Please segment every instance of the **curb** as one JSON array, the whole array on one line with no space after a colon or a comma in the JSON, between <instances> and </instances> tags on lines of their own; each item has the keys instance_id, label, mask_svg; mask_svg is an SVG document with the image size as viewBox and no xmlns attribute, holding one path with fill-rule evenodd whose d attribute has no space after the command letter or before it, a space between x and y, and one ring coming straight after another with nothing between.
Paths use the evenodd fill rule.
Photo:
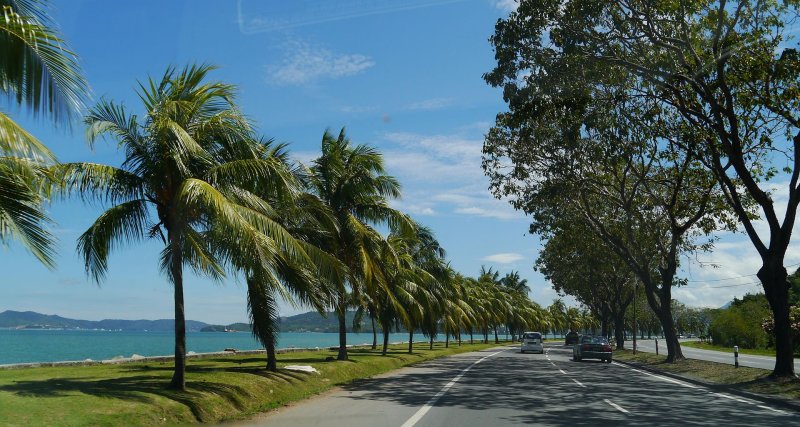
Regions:
<instances>
[{"instance_id":1,"label":"curb","mask_svg":"<svg viewBox=\"0 0 800 427\"><path fill-rule=\"evenodd\" d=\"M800 414L800 402L791 399L780 397L767 395L741 390L733 386L714 383L684 376L670 372L659 370L648 365L641 364L636 362L624 361L615 358L614 362L630 367L636 368L666 377L707 388L713 391L723 392L763 403L766 403L796 412Z\"/></svg>"}]
</instances>

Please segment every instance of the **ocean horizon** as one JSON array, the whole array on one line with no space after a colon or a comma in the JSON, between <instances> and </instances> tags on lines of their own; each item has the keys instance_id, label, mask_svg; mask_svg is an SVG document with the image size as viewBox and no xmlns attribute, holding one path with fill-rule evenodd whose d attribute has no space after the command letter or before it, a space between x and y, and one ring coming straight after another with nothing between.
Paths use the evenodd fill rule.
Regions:
<instances>
[{"instance_id":1,"label":"ocean horizon","mask_svg":"<svg viewBox=\"0 0 800 427\"><path fill-rule=\"evenodd\" d=\"M116 358L128 358L134 355L145 356L169 356L174 354L174 333L168 332L30 329L0 329L0 365L24 363L96 360L108 360ZM262 345L248 332L187 332L187 352L202 353L222 351L228 348L233 348L240 351L263 349ZM338 346L338 333L304 332L288 332L279 334L277 348L309 348ZM372 344L372 333L347 333L348 345ZM391 333L389 342L408 341L408 333ZM421 334L414 334L414 341L428 340ZM382 335L378 334L378 344L382 344Z\"/></svg>"}]
</instances>

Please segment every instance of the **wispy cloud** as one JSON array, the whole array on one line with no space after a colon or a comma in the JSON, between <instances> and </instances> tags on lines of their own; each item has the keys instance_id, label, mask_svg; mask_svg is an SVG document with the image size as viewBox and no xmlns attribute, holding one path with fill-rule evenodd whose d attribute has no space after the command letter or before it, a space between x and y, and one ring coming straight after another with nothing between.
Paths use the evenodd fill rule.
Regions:
<instances>
[{"instance_id":1,"label":"wispy cloud","mask_svg":"<svg viewBox=\"0 0 800 427\"><path fill-rule=\"evenodd\" d=\"M495 199L487 190L488 182L481 168L481 152L483 141L481 136L485 129L475 129L469 128L469 132L445 135L424 135L409 133L389 133L384 135L384 151L387 168L391 174L396 175L405 185L405 199L414 201L415 206L431 209L427 213L465 215L506 220L525 218L523 214L514 210L507 201Z\"/></svg>"},{"instance_id":2,"label":"wispy cloud","mask_svg":"<svg viewBox=\"0 0 800 427\"><path fill-rule=\"evenodd\" d=\"M358 74L375 65L374 61L370 57L360 54L340 54L321 47L317 47L301 41L293 41L288 43L286 47L287 53L281 63L267 66L267 81L272 84L281 85L306 85L320 80L341 78Z\"/></svg>"},{"instance_id":3,"label":"wispy cloud","mask_svg":"<svg viewBox=\"0 0 800 427\"><path fill-rule=\"evenodd\" d=\"M496 8L504 11L508 11L508 12L517 10L519 4L519 0L490 0Z\"/></svg>"},{"instance_id":4,"label":"wispy cloud","mask_svg":"<svg viewBox=\"0 0 800 427\"><path fill-rule=\"evenodd\" d=\"M483 257L481 260L484 261L502 264L511 264L524 259L525 257L518 253L498 253Z\"/></svg>"},{"instance_id":5,"label":"wispy cloud","mask_svg":"<svg viewBox=\"0 0 800 427\"><path fill-rule=\"evenodd\" d=\"M415 111L416 110L427 111L444 109L453 105L453 100L449 98L431 98L406 105L403 109Z\"/></svg>"}]
</instances>

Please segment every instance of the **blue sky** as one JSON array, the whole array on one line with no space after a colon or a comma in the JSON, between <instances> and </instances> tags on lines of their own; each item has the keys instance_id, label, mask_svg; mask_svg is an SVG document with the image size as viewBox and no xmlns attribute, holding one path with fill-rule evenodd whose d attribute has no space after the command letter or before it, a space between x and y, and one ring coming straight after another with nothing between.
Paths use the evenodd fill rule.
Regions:
<instances>
[{"instance_id":1,"label":"blue sky","mask_svg":"<svg viewBox=\"0 0 800 427\"><path fill-rule=\"evenodd\" d=\"M270 0L109 2L97 0L54 1L54 15L72 49L78 53L96 99L108 97L137 111L136 81L160 76L168 66L207 61L220 67L211 77L239 86L241 108L256 122L262 134L288 144L298 160L307 161L317 156L321 136L326 127L336 131L344 125L353 141L375 145L384 153L389 172L399 178L404 187L404 198L393 204L433 228L448 252L453 266L464 274L475 275L483 264L503 271L519 270L532 287L531 298L546 306L556 296L544 279L531 268L540 247L537 238L527 235L528 221L503 201L492 199L479 164L483 135L503 106L500 92L487 86L480 76L495 64L488 40L496 21L513 7L513 0L492 0L345 0L334 2L319 0L274 1ZM51 210L60 244L57 270L49 271L13 243L0 258L0 268L5 273L0 285L0 309L29 310L87 319L118 318L172 318L172 289L157 268L160 245L155 241L118 250L111 258L107 280L98 286L89 281L75 252L75 240L101 212L102 205L87 206L78 200L53 203ZM190 275L186 281L186 317L218 324L246 320L244 287L233 278L220 284ZM120 157L113 143L99 143L90 151L79 123L69 132L11 109L16 118L50 147L61 161L89 161L119 165ZM742 236L725 237L721 248L702 260L716 262L722 268L701 270L688 262L686 273L696 280L713 280L755 273L752 250ZM732 281L698 282L675 294L687 304L717 306L756 287L711 288L716 285L750 283L756 278L746 277ZM307 309L284 305L284 316Z\"/></svg>"}]
</instances>

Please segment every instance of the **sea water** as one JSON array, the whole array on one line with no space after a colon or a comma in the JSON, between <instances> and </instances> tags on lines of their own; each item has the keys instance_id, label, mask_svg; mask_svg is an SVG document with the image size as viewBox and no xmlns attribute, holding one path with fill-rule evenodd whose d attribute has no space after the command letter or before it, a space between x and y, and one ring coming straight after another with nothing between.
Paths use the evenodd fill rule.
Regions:
<instances>
[{"instance_id":1,"label":"sea water","mask_svg":"<svg viewBox=\"0 0 800 427\"><path fill-rule=\"evenodd\" d=\"M170 332L145 332L123 331L0 329L0 364L39 362L94 360L105 360L117 357L130 357L135 354L143 356L158 356L174 354L174 334ZM200 353L222 351L227 348L233 348L239 350L251 350L264 348L249 332L187 332L187 352ZM309 348L338 346L338 333L324 333L304 332L302 333L279 333L278 348ZM372 333L347 333L347 345L372 344ZM389 342L408 341L408 333L392 333ZM415 335L414 340L426 340L422 335ZM378 334L378 344L382 344L382 336Z\"/></svg>"}]
</instances>

